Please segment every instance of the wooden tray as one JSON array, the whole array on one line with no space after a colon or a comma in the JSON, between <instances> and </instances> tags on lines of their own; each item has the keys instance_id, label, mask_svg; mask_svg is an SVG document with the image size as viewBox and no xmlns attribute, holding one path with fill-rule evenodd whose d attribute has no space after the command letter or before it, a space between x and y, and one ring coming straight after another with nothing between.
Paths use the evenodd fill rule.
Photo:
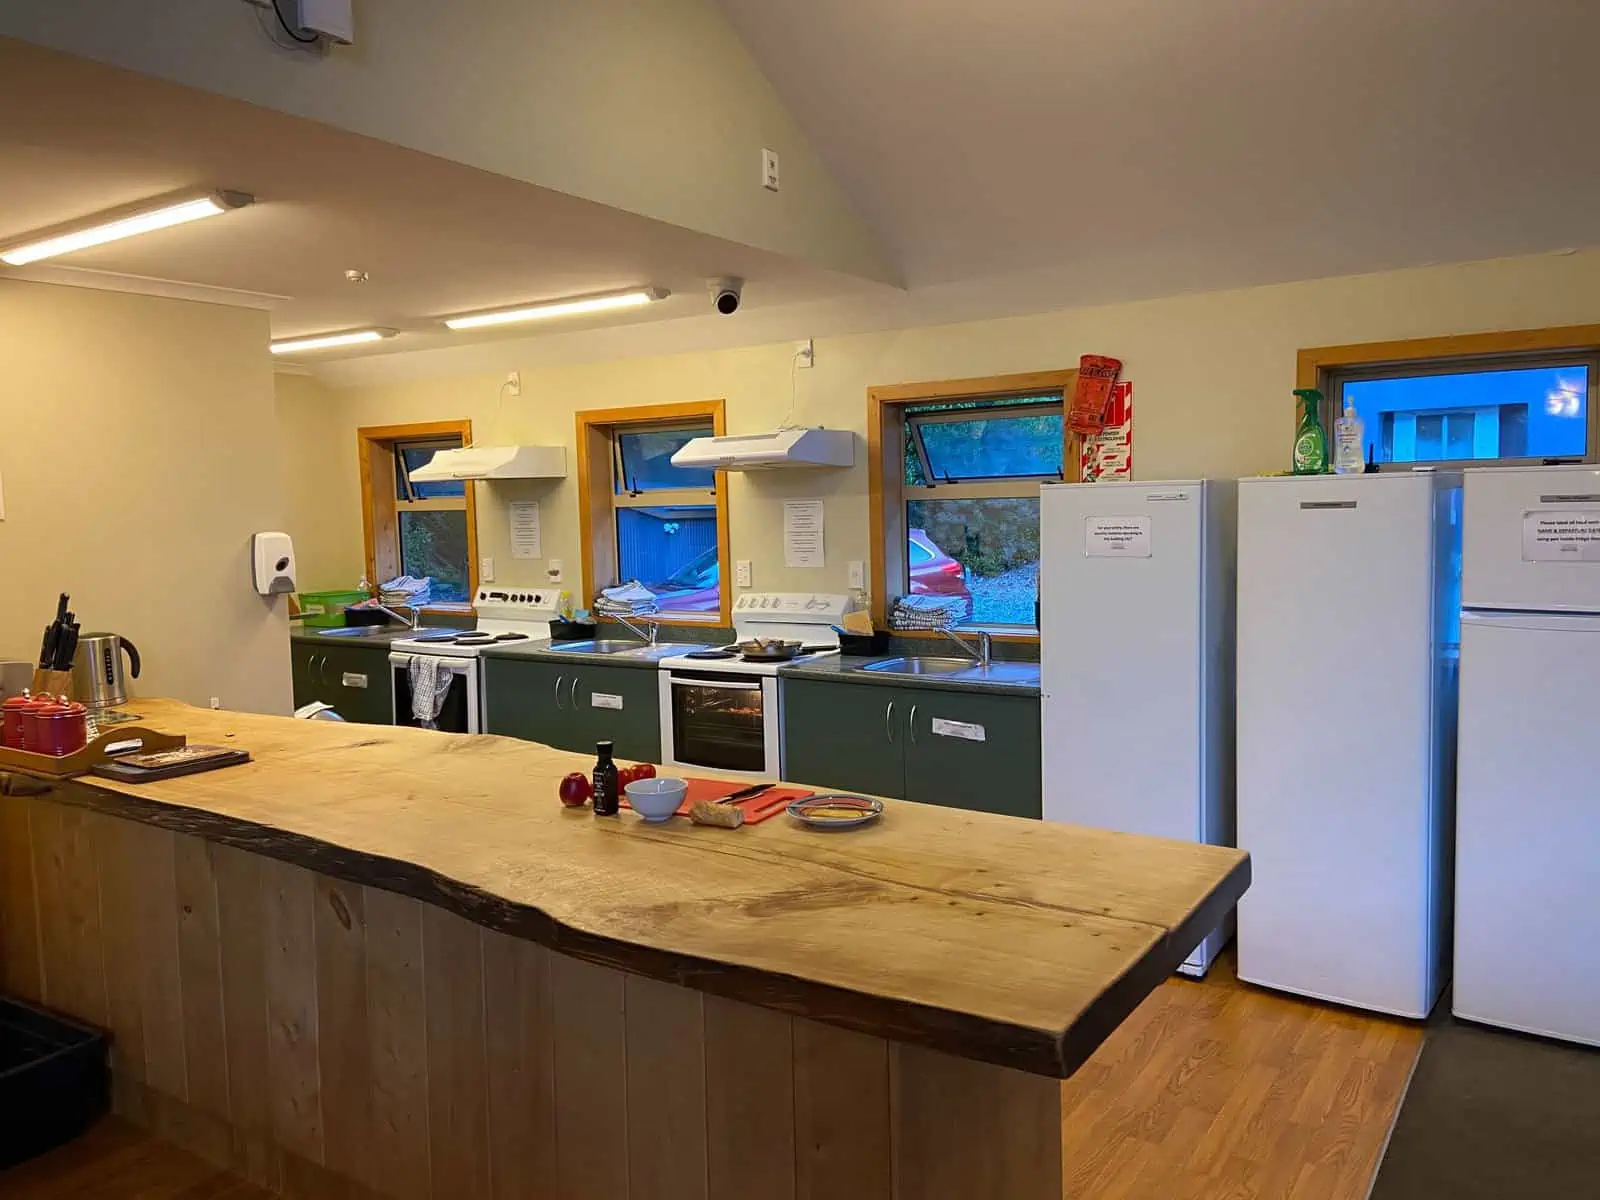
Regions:
<instances>
[{"instance_id":1,"label":"wooden tray","mask_svg":"<svg viewBox=\"0 0 1600 1200\"><path fill-rule=\"evenodd\" d=\"M179 748L186 745L186 736L164 733L137 723L117 725L103 732L78 751L64 756L54 756L0 747L0 768L9 768L57 778L67 778L87 773L97 764L112 761L116 756L106 754L106 748L112 745L136 741L140 743L139 752L152 752Z\"/></svg>"}]
</instances>

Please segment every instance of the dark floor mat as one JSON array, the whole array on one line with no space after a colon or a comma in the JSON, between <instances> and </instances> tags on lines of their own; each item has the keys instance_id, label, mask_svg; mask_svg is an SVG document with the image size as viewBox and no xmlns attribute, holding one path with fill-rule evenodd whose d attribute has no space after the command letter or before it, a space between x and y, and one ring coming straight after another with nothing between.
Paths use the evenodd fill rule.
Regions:
<instances>
[{"instance_id":1,"label":"dark floor mat","mask_svg":"<svg viewBox=\"0 0 1600 1200\"><path fill-rule=\"evenodd\" d=\"M1429 1028L1423 1050L1371 1194L1371 1200L1565 1200L1600 1195L1600 1051L1487 1030L1446 1020Z\"/></svg>"}]
</instances>

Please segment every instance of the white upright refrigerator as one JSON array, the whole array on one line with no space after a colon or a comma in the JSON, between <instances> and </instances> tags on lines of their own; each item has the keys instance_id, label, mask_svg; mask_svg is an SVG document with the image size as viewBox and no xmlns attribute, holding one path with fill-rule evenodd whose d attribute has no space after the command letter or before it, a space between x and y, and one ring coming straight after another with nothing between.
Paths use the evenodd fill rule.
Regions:
<instances>
[{"instance_id":1,"label":"white upright refrigerator","mask_svg":"<svg viewBox=\"0 0 1600 1200\"><path fill-rule=\"evenodd\" d=\"M1227 479L1171 482L1050 485L1041 488L1041 604L1043 817L1048 820L1220 845L1233 845L1232 620L1235 484ZM1179 969L1202 976L1226 941L1227 926L1210 934Z\"/></svg>"},{"instance_id":2,"label":"white upright refrigerator","mask_svg":"<svg viewBox=\"0 0 1600 1200\"><path fill-rule=\"evenodd\" d=\"M1237 716L1239 845L1252 856L1253 879L1237 911L1239 976L1255 984L1414 1019L1430 1013L1448 977L1450 870L1460 556L1460 475L1425 472L1248 479L1239 485Z\"/></svg>"},{"instance_id":3,"label":"white upright refrigerator","mask_svg":"<svg viewBox=\"0 0 1600 1200\"><path fill-rule=\"evenodd\" d=\"M1600 681L1600 471L1588 466L1471 470L1466 479L1458 813L1454 1013L1471 1021L1600 1046Z\"/></svg>"}]
</instances>

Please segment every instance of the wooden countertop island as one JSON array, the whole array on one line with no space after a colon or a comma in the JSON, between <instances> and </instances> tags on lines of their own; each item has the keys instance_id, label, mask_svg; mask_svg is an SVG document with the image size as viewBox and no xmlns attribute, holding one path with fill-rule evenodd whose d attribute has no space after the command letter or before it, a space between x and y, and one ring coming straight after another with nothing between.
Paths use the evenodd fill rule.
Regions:
<instances>
[{"instance_id":1,"label":"wooden countertop island","mask_svg":"<svg viewBox=\"0 0 1600 1200\"><path fill-rule=\"evenodd\" d=\"M749 1200L779 1198L1058 1200L1061 1194L1059 1078L1069 1075L1230 910L1249 882L1248 858L1240 852L897 802L873 828L822 835L782 817L738 831L595 816L557 804L556 781L587 758L511 739L261 717L148 701L134 705L158 728L252 751L251 765L135 787L90 776L64 783L0 776L0 956L5 990L112 1030L116 1105L128 1114L288 1195Z\"/></svg>"}]
</instances>

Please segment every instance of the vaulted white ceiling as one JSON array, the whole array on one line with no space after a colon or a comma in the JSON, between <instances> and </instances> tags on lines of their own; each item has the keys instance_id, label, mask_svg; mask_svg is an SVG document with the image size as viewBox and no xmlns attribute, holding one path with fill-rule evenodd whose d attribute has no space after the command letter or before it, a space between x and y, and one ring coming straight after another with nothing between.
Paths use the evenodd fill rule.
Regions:
<instances>
[{"instance_id":1,"label":"vaulted white ceiling","mask_svg":"<svg viewBox=\"0 0 1600 1200\"><path fill-rule=\"evenodd\" d=\"M1064 267L1061 300L1070 303L1516 254L1600 241L1600 161L1591 151L1600 104L1593 83L1600 5L1592 0L887 0L717 0L910 286Z\"/></svg>"}]
</instances>

